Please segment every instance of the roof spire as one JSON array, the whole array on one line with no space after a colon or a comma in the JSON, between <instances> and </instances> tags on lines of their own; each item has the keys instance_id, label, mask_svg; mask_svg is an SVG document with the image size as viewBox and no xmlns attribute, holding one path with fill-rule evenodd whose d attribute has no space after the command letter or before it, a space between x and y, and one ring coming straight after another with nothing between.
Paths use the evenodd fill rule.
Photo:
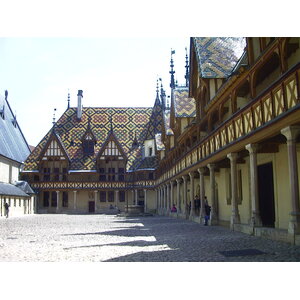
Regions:
<instances>
[{"instance_id":1,"label":"roof spire","mask_svg":"<svg viewBox=\"0 0 300 300\"><path fill-rule=\"evenodd\" d=\"M159 95L159 87L158 78L157 80L156 91L156 95L155 104L159 105L160 104Z\"/></svg>"},{"instance_id":2,"label":"roof spire","mask_svg":"<svg viewBox=\"0 0 300 300\"><path fill-rule=\"evenodd\" d=\"M69 88L68 91L68 105L67 107L69 110L70 106L70 97Z\"/></svg>"},{"instance_id":3,"label":"roof spire","mask_svg":"<svg viewBox=\"0 0 300 300\"><path fill-rule=\"evenodd\" d=\"M160 93L161 100L162 108L165 109L165 100L166 96L165 92L163 88L162 80L160 77L159 79L161 82L161 95Z\"/></svg>"},{"instance_id":4,"label":"roof spire","mask_svg":"<svg viewBox=\"0 0 300 300\"><path fill-rule=\"evenodd\" d=\"M171 80L170 85L171 89L174 89L175 88L175 84L174 77L175 72L173 68L174 68L173 59L172 55L175 54L175 50L174 49L173 51L171 47L171 57L170 65L171 69L169 73L171 74Z\"/></svg>"},{"instance_id":5,"label":"roof spire","mask_svg":"<svg viewBox=\"0 0 300 300\"><path fill-rule=\"evenodd\" d=\"M185 64L186 72L185 76L186 82L186 87L190 86L189 85L189 68L188 61L187 48L185 48L186 52L186 66Z\"/></svg>"},{"instance_id":6,"label":"roof spire","mask_svg":"<svg viewBox=\"0 0 300 300\"><path fill-rule=\"evenodd\" d=\"M54 108L53 117L53 121L52 123L54 126L55 122L55 116L56 108Z\"/></svg>"}]
</instances>

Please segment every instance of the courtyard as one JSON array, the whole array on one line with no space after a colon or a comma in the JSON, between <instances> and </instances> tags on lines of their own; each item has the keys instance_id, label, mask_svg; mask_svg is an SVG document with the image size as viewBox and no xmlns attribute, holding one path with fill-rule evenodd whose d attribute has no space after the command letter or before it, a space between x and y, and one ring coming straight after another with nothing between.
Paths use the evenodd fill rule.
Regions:
<instances>
[{"instance_id":1,"label":"courtyard","mask_svg":"<svg viewBox=\"0 0 300 300\"><path fill-rule=\"evenodd\" d=\"M239 232L233 232L226 228L215 226L205 226L185 220L159 216L132 218L121 217L114 215L103 215L99 214L91 215L41 214L21 217L0 218L0 261L5 262L150 262L197 262L250 261L283 262L288 261L293 262L300 261L300 247L247 235Z\"/></svg>"}]
</instances>

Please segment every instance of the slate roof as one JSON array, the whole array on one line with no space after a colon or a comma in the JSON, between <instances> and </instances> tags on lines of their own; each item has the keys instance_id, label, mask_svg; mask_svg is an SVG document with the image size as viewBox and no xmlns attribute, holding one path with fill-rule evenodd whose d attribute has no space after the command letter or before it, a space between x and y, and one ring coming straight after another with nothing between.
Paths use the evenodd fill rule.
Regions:
<instances>
[{"instance_id":1,"label":"slate roof","mask_svg":"<svg viewBox=\"0 0 300 300\"><path fill-rule=\"evenodd\" d=\"M55 124L55 133L59 138L65 150L68 155L70 164L69 170L96 170L96 161L97 155L107 138L112 129L114 134L127 157L127 170L131 169L139 165L142 158L141 147L146 136L150 117L152 112L152 108L145 108L141 107L137 108L112 108L108 107L100 108L87 107L82 109L82 116L81 120L77 120L77 108L68 108ZM47 142L53 133L52 128L33 151L25 162L24 171L31 171L38 170L38 159ZM96 139L95 151L93 155L85 155L83 152L81 139L88 129L88 123L92 132ZM136 134L139 147L131 147Z\"/></svg>"},{"instance_id":2,"label":"slate roof","mask_svg":"<svg viewBox=\"0 0 300 300\"><path fill-rule=\"evenodd\" d=\"M196 117L196 106L195 99L193 98L188 97L189 91L190 90L186 87L176 87L174 91L175 114L175 117Z\"/></svg>"},{"instance_id":3,"label":"slate roof","mask_svg":"<svg viewBox=\"0 0 300 300\"><path fill-rule=\"evenodd\" d=\"M30 196L23 191L23 190L16 186L12 184L0 182L0 195L3 196L13 196L24 197L28 197Z\"/></svg>"},{"instance_id":4,"label":"slate roof","mask_svg":"<svg viewBox=\"0 0 300 300\"><path fill-rule=\"evenodd\" d=\"M27 194L33 194L35 193L32 189L28 183L29 182L23 181L17 181L15 184L16 188L17 187Z\"/></svg>"},{"instance_id":5,"label":"slate roof","mask_svg":"<svg viewBox=\"0 0 300 300\"><path fill-rule=\"evenodd\" d=\"M246 44L245 38L239 37L194 37L193 40L194 47L198 64L198 68L200 76L204 78L226 78L230 76L235 66L241 57L244 51Z\"/></svg>"},{"instance_id":6,"label":"slate roof","mask_svg":"<svg viewBox=\"0 0 300 300\"><path fill-rule=\"evenodd\" d=\"M13 124L14 118L12 111L8 102L0 94L0 155L4 156L20 163L24 162L27 157L30 153L30 149L25 139L19 126L17 120L15 124Z\"/></svg>"},{"instance_id":7,"label":"slate roof","mask_svg":"<svg viewBox=\"0 0 300 300\"><path fill-rule=\"evenodd\" d=\"M137 168L137 170L143 170L150 169L154 169L158 167L158 160L157 156L149 156L151 157L146 157L143 159L141 161Z\"/></svg>"}]
</instances>

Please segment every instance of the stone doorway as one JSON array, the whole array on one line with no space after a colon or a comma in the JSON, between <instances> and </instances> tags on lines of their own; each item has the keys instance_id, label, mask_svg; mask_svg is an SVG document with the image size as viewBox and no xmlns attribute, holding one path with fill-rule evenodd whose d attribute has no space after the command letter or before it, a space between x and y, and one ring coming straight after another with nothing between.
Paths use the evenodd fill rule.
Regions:
<instances>
[{"instance_id":1,"label":"stone doorway","mask_svg":"<svg viewBox=\"0 0 300 300\"><path fill-rule=\"evenodd\" d=\"M259 209L262 222L262 226L267 227L274 227L275 219L275 213L274 192L273 169L272 163L269 163L258 166L258 179L259 201Z\"/></svg>"},{"instance_id":2,"label":"stone doorway","mask_svg":"<svg viewBox=\"0 0 300 300\"><path fill-rule=\"evenodd\" d=\"M93 201L89 201L89 213L94 213L95 211L95 202Z\"/></svg>"}]
</instances>

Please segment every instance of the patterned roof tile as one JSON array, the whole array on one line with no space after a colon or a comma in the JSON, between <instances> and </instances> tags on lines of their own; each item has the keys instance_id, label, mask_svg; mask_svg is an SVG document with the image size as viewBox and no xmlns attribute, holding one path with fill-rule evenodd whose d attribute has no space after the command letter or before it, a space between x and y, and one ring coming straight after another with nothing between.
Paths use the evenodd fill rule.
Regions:
<instances>
[{"instance_id":1,"label":"patterned roof tile","mask_svg":"<svg viewBox=\"0 0 300 300\"><path fill-rule=\"evenodd\" d=\"M135 162L135 160L140 158L139 151L132 149L132 143L136 135L139 144L142 144L146 136L146 129L152 112L152 108L83 108L81 120L77 120L76 108L69 108L55 124L55 131L63 145L69 157L71 170L92 170L96 169L96 157L105 142L112 126L113 132L127 157L128 158L127 169L130 169ZM38 170L38 158L46 143L50 136L52 131L50 130L38 145L25 162L24 171ZM95 151L93 155L84 155L81 140L88 128L88 120L91 116L90 129L93 133L96 139Z\"/></svg>"},{"instance_id":2,"label":"patterned roof tile","mask_svg":"<svg viewBox=\"0 0 300 300\"><path fill-rule=\"evenodd\" d=\"M186 88L181 88L177 87L174 91L175 107L175 117L196 117L196 108L195 99L193 98L189 98L188 95L189 90L185 87Z\"/></svg>"},{"instance_id":3,"label":"patterned roof tile","mask_svg":"<svg viewBox=\"0 0 300 300\"><path fill-rule=\"evenodd\" d=\"M239 37L194 37L193 39L200 76L206 78L226 78L230 76L235 66L241 57L244 51L246 44L245 38Z\"/></svg>"}]
</instances>

